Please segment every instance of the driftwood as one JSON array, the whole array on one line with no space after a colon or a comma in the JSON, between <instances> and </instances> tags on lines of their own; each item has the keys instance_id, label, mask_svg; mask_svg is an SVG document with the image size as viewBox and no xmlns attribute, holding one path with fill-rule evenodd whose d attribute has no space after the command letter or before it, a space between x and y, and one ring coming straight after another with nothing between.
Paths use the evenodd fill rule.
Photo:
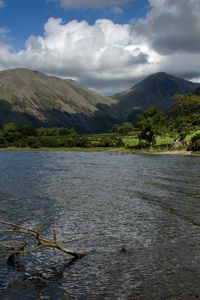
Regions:
<instances>
[{"instance_id":1,"label":"driftwood","mask_svg":"<svg viewBox=\"0 0 200 300\"><path fill-rule=\"evenodd\" d=\"M30 246L30 240L24 240L20 237L13 240L8 240L3 244L0 243L0 250L4 252L9 254L6 262L10 265L15 265L15 257L19 255L23 255L38 252L47 248L57 249L76 258L80 258L86 255L86 253L79 253L65 247L57 242L56 235L54 232L54 236L52 241L43 237L37 230L24 227L20 226L0 220L0 235L5 235L20 234L27 237L31 237L35 239L36 245L31 247ZM14 243L18 246L14 247L9 244Z\"/></svg>"}]
</instances>

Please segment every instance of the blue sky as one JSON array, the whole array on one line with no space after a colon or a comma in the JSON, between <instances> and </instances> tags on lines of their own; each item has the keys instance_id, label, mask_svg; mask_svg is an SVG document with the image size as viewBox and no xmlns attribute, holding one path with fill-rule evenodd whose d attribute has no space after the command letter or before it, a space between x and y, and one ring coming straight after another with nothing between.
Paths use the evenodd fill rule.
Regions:
<instances>
[{"instance_id":1,"label":"blue sky","mask_svg":"<svg viewBox=\"0 0 200 300\"><path fill-rule=\"evenodd\" d=\"M143 17L145 16L149 8L149 4L147 0L135 0L119 5L113 5L104 7L94 8L81 7L75 8L66 8L60 5L58 2L50 0L6 0L4 6L0 11L0 26L9 29L9 33L7 37L11 42L14 50L19 50L24 47L24 43L30 35L42 35L44 25L50 17L58 18L62 18L63 22L68 22L75 19L80 21L83 20L87 20L89 24L94 24L97 19L108 18L120 24L128 23L131 19Z\"/></svg>"},{"instance_id":2,"label":"blue sky","mask_svg":"<svg viewBox=\"0 0 200 300\"><path fill-rule=\"evenodd\" d=\"M15 68L27 68L37 70L48 74L76 80L80 83L85 85L104 94L116 93L128 88L150 74L162 71L194 81L200 81L200 0L72 0L0 0L0 70Z\"/></svg>"}]
</instances>

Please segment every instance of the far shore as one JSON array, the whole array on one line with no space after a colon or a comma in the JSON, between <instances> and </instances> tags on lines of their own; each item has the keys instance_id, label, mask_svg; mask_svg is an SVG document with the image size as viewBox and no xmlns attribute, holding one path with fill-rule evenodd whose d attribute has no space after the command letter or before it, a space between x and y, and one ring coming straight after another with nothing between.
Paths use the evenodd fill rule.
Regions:
<instances>
[{"instance_id":1,"label":"far shore","mask_svg":"<svg viewBox=\"0 0 200 300\"><path fill-rule=\"evenodd\" d=\"M52 148L48 147L36 148L28 148L9 147L5 148L0 148L0 151L52 151L81 152L100 152L114 154L123 154L121 155L129 154L160 155L167 155L188 156L200 156L200 152L193 152L185 150L176 150L158 151L157 149L147 150L135 150L123 148L110 148L106 147L86 148L77 147L69 148L62 147L60 148Z\"/></svg>"},{"instance_id":2,"label":"far shore","mask_svg":"<svg viewBox=\"0 0 200 300\"><path fill-rule=\"evenodd\" d=\"M189 156L199 156L200 154L200 153L196 153L191 151L183 150L171 150L173 151L169 151L157 152L153 154L162 155L174 155Z\"/></svg>"}]
</instances>

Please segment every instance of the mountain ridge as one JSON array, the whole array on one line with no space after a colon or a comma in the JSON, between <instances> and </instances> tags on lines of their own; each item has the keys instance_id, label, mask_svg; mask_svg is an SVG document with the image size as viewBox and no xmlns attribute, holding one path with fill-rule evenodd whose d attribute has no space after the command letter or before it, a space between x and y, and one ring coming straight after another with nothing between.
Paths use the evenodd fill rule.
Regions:
<instances>
[{"instance_id":1,"label":"mountain ridge","mask_svg":"<svg viewBox=\"0 0 200 300\"><path fill-rule=\"evenodd\" d=\"M171 99L174 94L181 93L183 94L193 92L200 87L200 83L194 83L163 72L152 74L129 89L120 93L116 94L111 97L103 96L81 85L77 82L70 79L64 79L47 75L35 70L20 68L4 71L0 71L0 125L10 122L17 123L30 123L35 126L42 126L49 127L56 126L73 127L80 132L104 132L109 130L114 124L126 121L134 121L137 114L143 111L150 106L156 106L163 110L167 109L173 103Z\"/></svg>"},{"instance_id":2,"label":"mountain ridge","mask_svg":"<svg viewBox=\"0 0 200 300\"><path fill-rule=\"evenodd\" d=\"M124 118L131 120L135 119L135 115L139 112L143 111L149 107L155 106L163 110L167 109L169 107L173 104L172 99L173 95L178 93L185 94L192 92L200 86L200 83L194 83L189 81L172 75L164 72L158 72L147 77L129 89L117 94L111 96L119 101L115 107L115 112Z\"/></svg>"}]
</instances>

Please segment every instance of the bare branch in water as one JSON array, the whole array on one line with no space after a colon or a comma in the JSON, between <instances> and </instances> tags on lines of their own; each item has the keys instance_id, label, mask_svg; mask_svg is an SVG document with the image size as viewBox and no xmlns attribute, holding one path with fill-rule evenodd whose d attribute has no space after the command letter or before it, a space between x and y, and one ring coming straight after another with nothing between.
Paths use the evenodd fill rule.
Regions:
<instances>
[{"instance_id":1,"label":"bare branch in water","mask_svg":"<svg viewBox=\"0 0 200 300\"><path fill-rule=\"evenodd\" d=\"M86 253L79 253L68 248L58 243L57 240L55 232L54 233L53 240L50 240L43 237L39 231L14 224L10 223L0 220L0 224L2 225L0 228L0 235L18 234L22 234L23 236L23 240L18 237L15 239L5 241L4 244L0 244L0 249L4 252L9 254L7 261L8 264L12 265L14 264L15 256L18 255L23 254L23 255L31 253L35 253L47 248L50 248L59 250L76 258L80 258L86 255ZM36 244L32 247L30 247L30 242L24 240L24 236L28 237L32 236L35 240ZM9 245L12 240L14 242L18 245L14 247Z\"/></svg>"}]
</instances>

